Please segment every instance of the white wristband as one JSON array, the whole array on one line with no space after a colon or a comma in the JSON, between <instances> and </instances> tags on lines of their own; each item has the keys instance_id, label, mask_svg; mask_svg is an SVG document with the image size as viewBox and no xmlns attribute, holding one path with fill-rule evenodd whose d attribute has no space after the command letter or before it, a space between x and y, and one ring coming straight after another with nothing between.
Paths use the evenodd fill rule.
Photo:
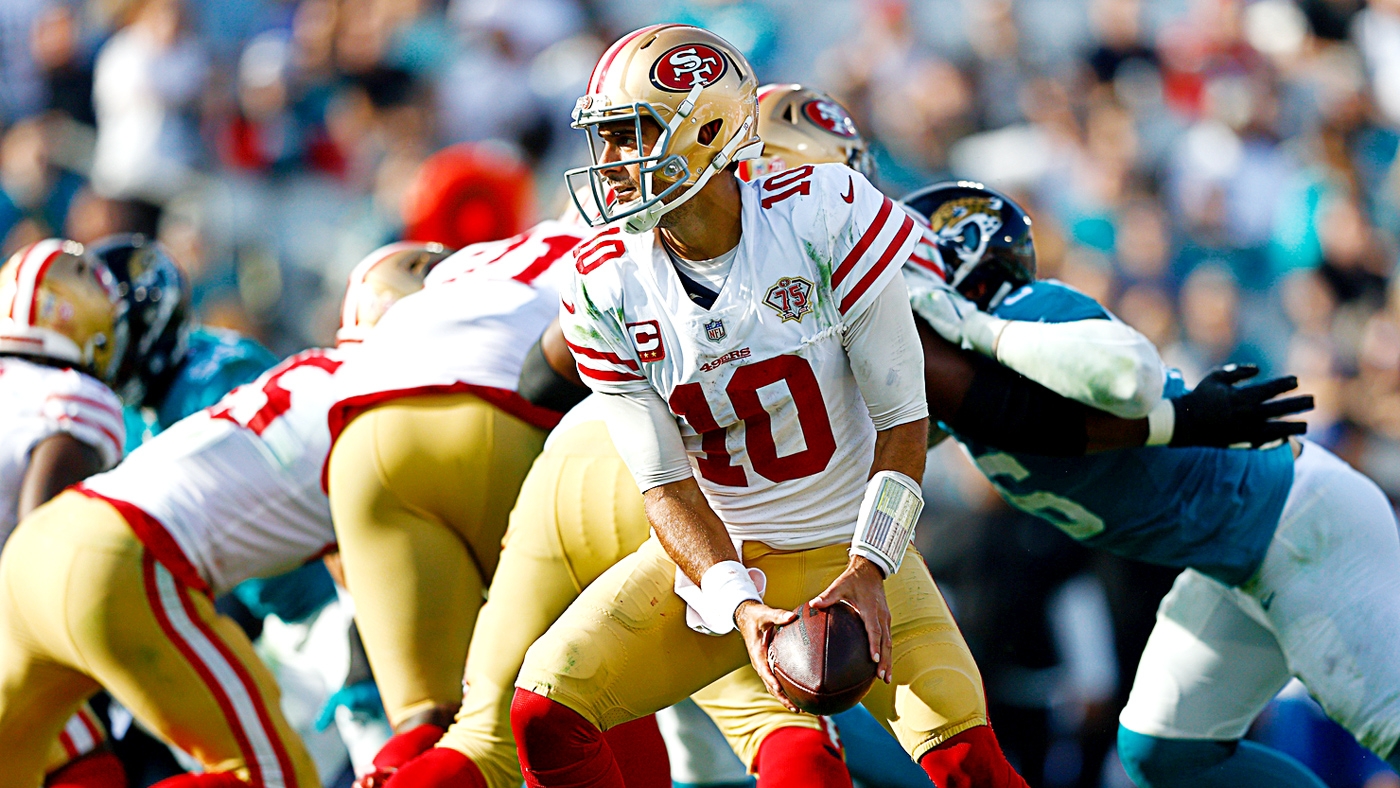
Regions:
<instances>
[{"instance_id":1,"label":"white wristband","mask_svg":"<svg viewBox=\"0 0 1400 788\"><path fill-rule=\"evenodd\" d=\"M995 359L998 344L1001 334L1010 323L1006 320L994 317L974 308L964 316L963 329L963 349L974 350L984 355Z\"/></svg>"},{"instance_id":2,"label":"white wristband","mask_svg":"<svg viewBox=\"0 0 1400 788\"><path fill-rule=\"evenodd\" d=\"M899 570L905 553L912 541L916 523L924 505L920 486L911 478L901 473L885 470L877 472L867 485L850 551L875 563L888 578Z\"/></svg>"},{"instance_id":3,"label":"white wristband","mask_svg":"<svg viewBox=\"0 0 1400 788\"><path fill-rule=\"evenodd\" d=\"M711 566L702 576L697 597L686 600L693 610L698 614L706 629L717 635L727 634L735 629L734 615L739 605L745 601L762 601L762 596L750 571L738 561L722 561Z\"/></svg>"},{"instance_id":4,"label":"white wristband","mask_svg":"<svg viewBox=\"0 0 1400 788\"><path fill-rule=\"evenodd\" d=\"M1147 415L1149 426L1149 434L1144 446L1161 446L1169 444L1174 432L1175 410L1171 399L1162 399Z\"/></svg>"}]
</instances>

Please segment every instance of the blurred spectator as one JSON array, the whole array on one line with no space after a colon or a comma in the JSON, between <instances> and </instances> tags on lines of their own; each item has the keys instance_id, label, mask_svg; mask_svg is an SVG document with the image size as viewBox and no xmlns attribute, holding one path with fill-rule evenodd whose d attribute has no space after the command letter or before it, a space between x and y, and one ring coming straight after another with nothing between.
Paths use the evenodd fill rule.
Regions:
<instances>
[{"instance_id":1,"label":"blurred spectator","mask_svg":"<svg viewBox=\"0 0 1400 788\"><path fill-rule=\"evenodd\" d=\"M100 50L96 63L93 92L98 128L92 175L94 186L101 195L130 202L135 217L129 230L155 234L160 205L188 183L201 150L193 114L208 73L199 41L186 26L181 0L137 0L126 13L128 21Z\"/></svg>"}]
</instances>

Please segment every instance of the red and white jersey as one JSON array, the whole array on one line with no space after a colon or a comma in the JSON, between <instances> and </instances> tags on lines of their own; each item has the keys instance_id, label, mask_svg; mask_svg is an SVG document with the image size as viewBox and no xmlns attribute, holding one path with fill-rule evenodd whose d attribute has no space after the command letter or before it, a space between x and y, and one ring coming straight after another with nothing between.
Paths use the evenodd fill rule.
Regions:
<instances>
[{"instance_id":1,"label":"red and white jersey","mask_svg":"<svg viewBox=\"0 0 1400 788\"><path fill-rule=\"evenodd\" d=\"M587 227L547 220L513 238L467 247L440 263L430 274L423 290L406 297L389 309L338 377L336 403L330 414L333 437L360 411L397 398L427 394L470 392L539 427L552 428L561 414L529 404L515 392L525 355L557 314L561 288L567 287L573 262L568 253L589 232Z\"/></svg>"},{"instance_id":2,"label":"red and white jersey","mask_svg":"<svg viewBox=\"0 0 1400 788\"><path fill-rule=\"evenodd\" d=\"M342 350L312 349L286 359L253 382L236 388L213 406L184 419L139 447L116 469L90 478L79 488L115 504L150 550L184 583L220 594L248 578L272 576L295 568L333 548L335 540L328 500L322 488L322 472L331 446L326 414L332 402L333 379L348 355Z\"/></svg>"},{"instance_id":3,"label":"red and white jersey","mask_svg":"<svg viewBox=\"0 0 1400 788\"><path fill-rule=\"evenodd\" d=\"M16 526L20 490L30 463L31 453L40 442L57 434L66 433L97 450L106 469L120 461L125 436L121 402L109 388L95 378L74 369L53 367L10 356L0 356L0 546Z\"/></svg>"},{"instance_id":4,"label":"red and white jersey","mask_svg":"<svg viewBox=\"0 0 1400 788\"><path fill-rule=\"evenodd\" d=\"M780 549L802 549L835 543L851 537L872 461L875 431L841 340L846 329L898 273L918 240L913 220L859 175L841 164L798 167L742 186L742 232L736 258L711 310L690 300L655 232L632 236L611 227L577 247L574 290L565 300L560 318L584 379L595 391L612 394L654 388L675 413L698 483L733 537L764 542Z\"/></svg>"}]
</instances>

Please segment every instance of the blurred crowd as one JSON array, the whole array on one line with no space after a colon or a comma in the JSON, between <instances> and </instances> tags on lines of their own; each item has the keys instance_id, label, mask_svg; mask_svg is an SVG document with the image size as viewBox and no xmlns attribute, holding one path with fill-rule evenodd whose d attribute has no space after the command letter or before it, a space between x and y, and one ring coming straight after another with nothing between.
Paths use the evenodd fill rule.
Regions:
<instances>
[{"instance_id":1,"label":"blurred crowd","mask_svg":"<svg viewBox=\"0 0 1400 788\"><path fill-rule=\"evenodd\" d=\"M665 19L709 26L745 51L765 81L801 81L826 90L845 102L874 144L881 186L894 196L939 178L972 178L1009 192L1032 213L1041 270L1097 297L1156 343L1190 383L1224 361L1257 363L1266 374L1293 373L1317 399L1309 431L1400 499L1400 287L1392 286L1400 239L1400 0L4 0L0 13L0 253L52 234L87 242L121 229L159 236L189 271L203 322L246 331L281 353L330 342L346 273L364 253L397 237L428 237L455 245L507 235L564 207L561 171L585 158L582 136L569 129L569 112L605 44L629 29ZM954 448L931 453L928 512L921 542L988 674L998 730L1035 785L1112 784L1112 726L1168 574L1088 554L1065 537L1006 509ZM1399 785L1381 766L1292 724L1261 724L1258 735L1288 735L1334 786Z\"/></svg>"}]
</instances>

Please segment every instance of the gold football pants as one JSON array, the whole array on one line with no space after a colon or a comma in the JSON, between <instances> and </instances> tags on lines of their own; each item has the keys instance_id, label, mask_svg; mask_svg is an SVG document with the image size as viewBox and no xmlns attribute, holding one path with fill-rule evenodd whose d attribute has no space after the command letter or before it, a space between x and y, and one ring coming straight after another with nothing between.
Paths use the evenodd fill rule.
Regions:
<instances>
[{"instance_id":1,"label":"gold football pants","mask_svg":"<svg viewBox=\"0 0 1400 788\"><path fill-rule=\"evenodd\" d=\"M551 438L549 448L537 458L520 491L487 601L477 622L466 664L466 692L460 713L440 744L470 756L492 788L518 786L522 779L509 717L515 680L528 648L596 578L647 540L649 529L640 492L613 445L603 421L581 423ZM790 713L768 694L753 669L744 667L695 696L698 703L717 720L744 761L750 765L764 736L778 727L819 727L818 717Z\"/></svg>"},{"instance_id":2,"label":"gold football pants","mask_svg":"<svg viewBox=\"0 0 1400 788\"><path fill-rule=\"evenodd\" d=\"M329 460L329 495L347 586L356 604L356 621L391 724L439 705L455 706L462 698L462 668L485 587L495 571L508 516L529 466L541 449L545 432L469 394L405 397L375 407L354 418L338 437Z\"/></svg>"},{"instance_id":3,"label":"gold football pants","mask_svg":"<svg viewBox=\"0 0 1400 788\"><path fill-rule=\"evenodd\" d=\"M719 638L694 632L685 624L685 604L673 591L676 567L654 536L596 580L529 651L516 685L564 704L603 730L667 707L750 662L741 636L736 632ZM981 677L965 642L917 550L909 548L899 572L884 583L892 619L893 683L876 682L863 703L916 760L946 739L987 721ZM793 610L828 587L847 565L847 545L840 544L804 551L778 551L756 541L743 546L743 564L761 569L767 577L766 605ZM755 724L746 702L703 705L738 752L750 763L759 739L744 732Z\"/></svg>"},{"instance_id":4,"label":"gold football pants","mask_svg":"<svg viewBox=\"0 0 1400 788\"><path fill-rule=\"evenodd\" d=\"M0 753L4 753L0 787L38 788L55 741L84 700L103 687L147 727L199 760L210 771L231 771L254 786L315 788L320 784L312 760L280 712L278 685L236 623L216 613L211 598L182 584L146 550L119 513L106 502L67 491L31 514L12 535L0 558Z\"/></svg>"}]
</instances>

